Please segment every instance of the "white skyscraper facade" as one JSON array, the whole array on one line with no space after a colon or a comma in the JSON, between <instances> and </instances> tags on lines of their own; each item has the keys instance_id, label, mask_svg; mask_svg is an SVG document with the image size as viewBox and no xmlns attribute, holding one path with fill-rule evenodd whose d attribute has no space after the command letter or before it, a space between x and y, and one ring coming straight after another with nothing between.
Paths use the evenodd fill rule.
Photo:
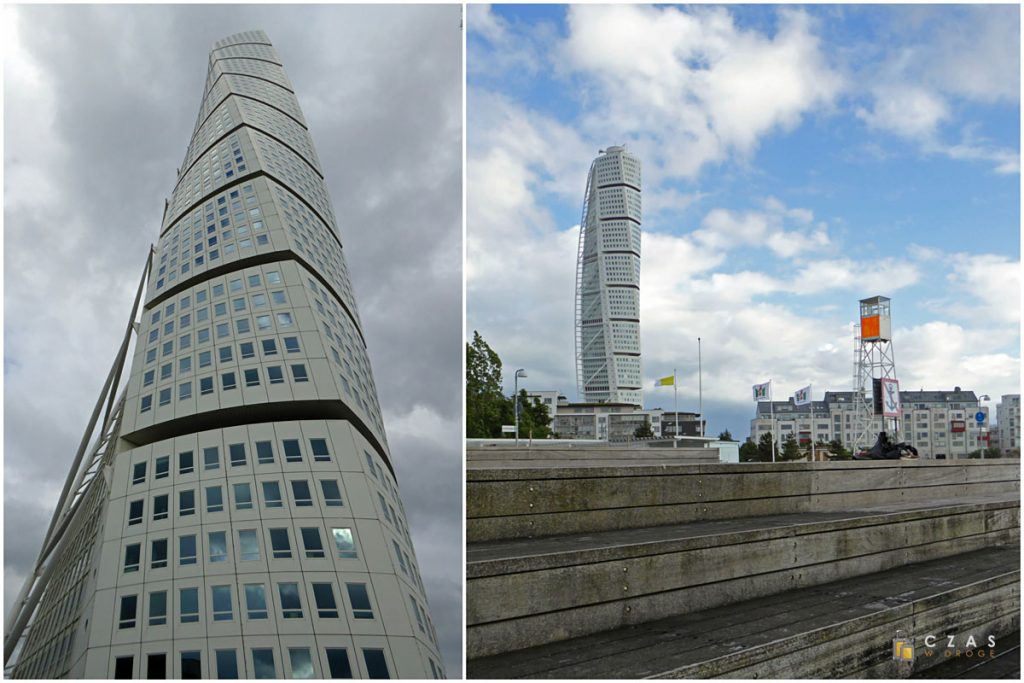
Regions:
<instances>
[{"instance_id":1,"label":"white skyscraper facade","mask_svg":"<svg viewBox=\"0 0 1024 683\"><path fill-rule=\"evenodd\" d=\"M135 326L135 342L124 390L115 401L116 369L100 439L60 506L37 569L18 606L24 617L14 678L444 678L440 653L401 500L335 216L302 112L276 51L263 31L249 31L221 40L213 48L196 126L163 216ZM5 660L9 654L14 613L5 635Z\"/></svg>"},{"instance_id":2,"label":"white skyscraper facade","mask_svg":"<svg viewBox=\"0 0 1024 683\"><path fill-rule=\"evenodd\" d=\"M639 288L641 245L641 166L639 160L622 146L606 148L593 162L588 175L581 224L576 283L575 332L578 394L581 401L643 405L639 323Z\"/></svg>"}]
</instances>

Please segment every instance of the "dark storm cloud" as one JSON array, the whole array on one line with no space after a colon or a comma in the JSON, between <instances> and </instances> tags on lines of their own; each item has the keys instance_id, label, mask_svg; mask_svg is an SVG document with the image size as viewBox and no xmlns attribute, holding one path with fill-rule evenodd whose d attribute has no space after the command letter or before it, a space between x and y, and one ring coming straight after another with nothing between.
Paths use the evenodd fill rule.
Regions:
<instances>
[{"instance_id":1,"label":"dark storm cloud","mask_svg":"<svg viewBox=\"0 0 1024 683\"><path fill-rule=\"evenodd\" d=\"M265 30L280 53L304 111L335 207L424 580L450 677L461 674L461 572L453 571L461 554L461 19L459 6L190 6L22 6L8 14L17 25L18 46L7 46L5 65L5 597L12 598L34 559L74 451L123 331L148 246L157 238L164 198L169 195L194 125L212 43L230 33L257 28Z\"/></svg>"}]
</instances>

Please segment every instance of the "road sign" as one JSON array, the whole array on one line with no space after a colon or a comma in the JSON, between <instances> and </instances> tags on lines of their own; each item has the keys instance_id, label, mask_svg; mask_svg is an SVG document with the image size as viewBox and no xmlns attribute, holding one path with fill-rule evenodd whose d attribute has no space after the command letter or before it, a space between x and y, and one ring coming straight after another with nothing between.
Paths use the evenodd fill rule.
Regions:
<instances>
[{"instance_id":1,"label":"road sign","mask_svg":"<svg viewBox=\"0 0 1024 683\"><path fill-rule=\"evenodd\" d=\"M502 425L502 433L507 433L514 434L515 432L515 426L513 425Z\"/></svg>"},{"instance_id":2,"label":"road sign","mask_svg":"<svg viewBox=\"0 0 1024 683\"><path fill-rule=\"evenodd\" d=\"M979 411L975 414L975 418L977 422L977 423L982 424L985 420L985 413L981 411Z\"/></svg>"}]
</instances>

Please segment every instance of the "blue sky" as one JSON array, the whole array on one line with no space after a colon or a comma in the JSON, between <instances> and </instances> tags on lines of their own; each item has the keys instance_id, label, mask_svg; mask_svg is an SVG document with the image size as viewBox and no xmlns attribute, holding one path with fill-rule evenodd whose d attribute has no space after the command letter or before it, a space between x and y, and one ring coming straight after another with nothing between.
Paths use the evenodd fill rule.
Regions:
<instances>
[{"instance_id":1,"label":"blue sky","mask_svg":"<svg viewBox=\"0 0 1024 683\"><path fill-rule=\"evenodd\" d=\"M1019 9L1015 6L493 6L469 6L467 25L467 333L478 329L509 366L528 368L530 389L557 389L575 399L572 331L573 277L580 208L587 170L599 148L624 142L643 162L644 237L641 282L641 321L646 405L671 407L671 389L652 389L653 379L680 370L680 408L696 409L696 336L704 339L704 400L711 428L746 436L751 415L750 384L772 378L777 399L812 381L818 398L824 390L850 390L853 355L852 327L858 299L879 294L892 297L897 371L903 388L951 389L955 385L996 396L1019 391L1020 320Z\"/></svg>"}]
</instances>

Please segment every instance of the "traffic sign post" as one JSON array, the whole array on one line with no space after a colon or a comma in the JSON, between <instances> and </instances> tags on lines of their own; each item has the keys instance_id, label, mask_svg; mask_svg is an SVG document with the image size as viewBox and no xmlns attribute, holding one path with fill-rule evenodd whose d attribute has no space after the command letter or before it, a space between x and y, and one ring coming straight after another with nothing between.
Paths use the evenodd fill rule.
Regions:
<instances>
[{"instance_id":1,"label":"traffic sign post","mask_svg":"<svg viewBox=\"0 0 1024 683\"><path fill-rule=\"evenodd\" d=\"M984 459L985 455L985 451L988 447L989 441L986 436L983 426L986 417L986 413L982 411L977 411L974 417L982 433L978 436L979 442L985 442L985 446L981 450L981 458Z\"/></svg>"}]
</instances>

